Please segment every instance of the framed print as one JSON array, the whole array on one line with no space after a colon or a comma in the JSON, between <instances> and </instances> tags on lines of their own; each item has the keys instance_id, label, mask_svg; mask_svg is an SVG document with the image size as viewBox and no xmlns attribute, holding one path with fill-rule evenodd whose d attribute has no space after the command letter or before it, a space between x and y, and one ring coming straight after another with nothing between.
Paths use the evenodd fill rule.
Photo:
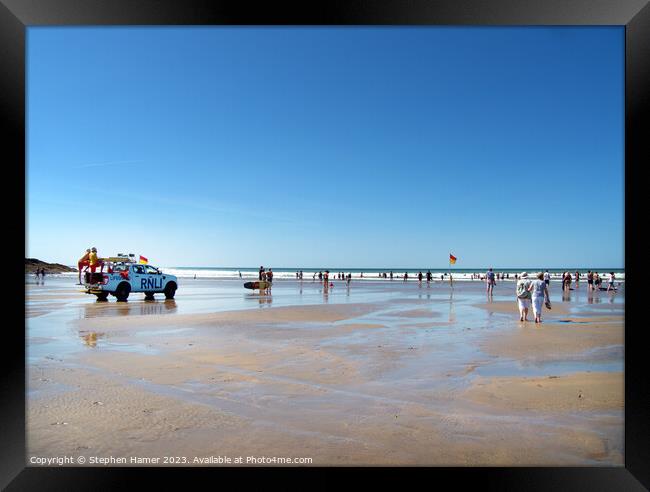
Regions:
<instances>
[{"instance_id":1,"label":"framed print","mask_svg":"<svg viewBox=\"0 0 650 492\"><path fill-rule=\"evenodd\" d=\"M643 365L642 324L635 322L639 292L637 224L642 206L639 173L646 154L650 9L645 1L605 2L345 2L298 8L274 4L252 8L231 2L89 2L0 0L2 107L6 116L7 192L24 191L24 215L8 208L9 232L24 228L24 292L7 281L8 313L24 303L24 333L6 323L8 371L3 374L2 484L10 490L47 487L84 488L126 483L142 475L218 472L309 473L311 469L361 468L380 475L411 470L495 489L640 490L648 486L648 392Z\"/></svg>"}]
</instances>

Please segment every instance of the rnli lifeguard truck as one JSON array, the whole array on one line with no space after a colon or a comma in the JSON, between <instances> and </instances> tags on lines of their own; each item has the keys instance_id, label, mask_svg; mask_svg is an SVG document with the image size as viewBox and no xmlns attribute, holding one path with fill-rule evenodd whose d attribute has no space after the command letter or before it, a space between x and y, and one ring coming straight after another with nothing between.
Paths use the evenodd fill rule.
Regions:
<instances>
[{"instance_id":1,"label":"rnli lifeguard truck","mask_svg":"<svg viewBox=\"0 0 650 492\"><path fill-rule=\"evenodd\" d=\"M85 293L95 295L99 301L106 301L109 295L115 296L118 301L126 301L131 293L145 293L145 300L154 300L154 293L163 293L166 299L173 299L178 286L177 276L163 273L159 268L148 264L137 263L133 254L125 255L119 254L113 257L99 259L104 264L102 272L94 272L85 271L84 280Z\"/></svg>"}]
</instances>

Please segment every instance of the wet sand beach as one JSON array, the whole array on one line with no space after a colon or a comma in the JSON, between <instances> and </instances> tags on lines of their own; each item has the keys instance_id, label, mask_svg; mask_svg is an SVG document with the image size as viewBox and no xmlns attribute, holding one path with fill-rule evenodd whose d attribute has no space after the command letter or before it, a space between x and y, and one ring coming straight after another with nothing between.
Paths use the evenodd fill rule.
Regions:
<instances>
[{"instance_id":1,"label":"wet sand beach","mask_svg":"<svg viewBox=\"0 0 650 492\"><path fill-rule=\"evenodd\" d=\"M311 458L310 465L623 466L623 434L624 286L616 293L587 293L585 285L563 297L559 282L551 284L552 311L545 310L542 325L519 322L513 282L498 282L492 300L486 299L483 282L432 283L430 287L413 282L352 282L349 290L341 280L325 291L316 281L277 281L270 295L251 294L236 280L182 279L175 299L148 301L133 293L127 303L99 302L79 292L71 277L51 277L42 285L26 284L27 406L27 457L84 456L89 467L91 458L126 457L120 466L136 466L131 457L161 458L152 465L166 465L164 457L178 457L174 464L214 466L207 457L242 457L245 466L248 457Z\"/></svg>"}]
</instances>

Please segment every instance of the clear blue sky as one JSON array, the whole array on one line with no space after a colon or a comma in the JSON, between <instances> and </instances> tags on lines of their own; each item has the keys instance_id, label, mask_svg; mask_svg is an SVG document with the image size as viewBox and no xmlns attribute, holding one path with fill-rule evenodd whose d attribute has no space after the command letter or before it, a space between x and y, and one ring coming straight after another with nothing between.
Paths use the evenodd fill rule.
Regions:
<instances>
[{"instance_id":1,"label":"clear blue sky","mask_svg":"<svg viewBox=\"0 0 650 492\"><path fill-rule=\"evenodd\" d=\"M249 28L68 28L28 28L27 256L73 265L89 246L99 247L100 256L131 251L164 266L248 266L433 267L446 265L449 251L458 257L457 267L579 266L624 267L624 31L622 27L556 28L457 28L445 27Z\"/></svg>"}]
</instances>

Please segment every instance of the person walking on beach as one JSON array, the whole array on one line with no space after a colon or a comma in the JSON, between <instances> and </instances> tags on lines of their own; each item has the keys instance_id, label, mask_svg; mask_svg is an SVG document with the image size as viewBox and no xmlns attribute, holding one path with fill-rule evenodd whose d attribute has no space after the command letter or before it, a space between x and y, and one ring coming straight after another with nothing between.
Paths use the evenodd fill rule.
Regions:
<instances>
[{"instance_id":1,"label":"person walking on beach","mask_svg":"<svg viewBox=\"0 0 650 492\"><path fill-rule=\"evenodd\" d=\"M544 281L547 286L548 287L550 283L550 275L547 269L544 273Z\"/></svg>"},{"instance_id":2,"label":"person walking on beach","mask_svg":"<svg viewBox=\"0 0 650 492\"><path fill-rule=\"evenodd\" d=\"M597 272L594 272L594 288L596 291L600 291L602 280Z\"/></svg>"},{"instance_id":3,"label":"person walking on beach","mask_svg":"<svg viewBox=\"0 0 650 492\"><path fill-rule=\"evenodd\" d=\"M541 323L542 306L545 300L548 308L550 305L550 301L547 286L543 279L543 273L539 272L537 275L537 279L530 283L528 289L531 294L531 298L535 320L535 323Z\"/></svg>"},{"instance_id":4,"label":"person walking on beach","mask_svg":"<svg viewBox=\"0 0 650 492\"><path fill-rule=\"evenodd\" d=\"M423 279L423 275L421 271L418 274L418 281L421 286L421 284Z\"/></svg>"},{"instance_id":5,"label":"person walking on beach","mask_svg":"<svg viewBox=\"0 0 650 492\"><path fill-rule=\"evenodd\" d=\"M492 268L489 268L488 272L486 274L486 287L488 297L493 295L493 290L495 283L496 285L495 274Z\"/></svg>"},{"instance_id":6,"label":"person walking on beach","mask_svg":"<svg viewBox=\"0 0 650 492\"><path fill-rule=\"evenodd\" d=\"M389 275L390 277L391 282L393 279L393 273L391 270Z\"/></svg>"},{"instance_id":7,"label":"person walking on beach","mask_svg":"<svg viewBox=\"0 0 650 492\"><path fill-rule=\"evenodd\" d=\"M406 271L403 277L403 282L407 282L408 278L408 274Z\"/></svg>"},{"instance_id":8,"label":"person walking on beach","mask_svg":"<svg viewBox=\"0 0 650 492\"><path fill-rule=\"evenodd\" d=\"M427 285L429 285L432 279L432 274L429 269L426 274L426 277Z\"/></svg>"},{"instance_id":9,"label":"person walking on beach","mask_svg":"<svg viewBox=\"0 0 650 492\"><path fill-rule=\"evenodd\" d=\"M329 272L330 271L326 270L323 276L323 283L325 288L328 288L329 286Z\"/></svg>"},{"instance_id":10,"label":"person walking on beach","mask_svg":"<svg viewBox=\"0 0 650 492\"><path fill-rule=\"evenodd\" d=\"M265 279L265 271L263 266L260 266L258 274L258 280L261 281Z\"/></svg>"},{"instance_id":11,"label":"person walking on beach","mask_svg":"<svg viewBox=\"0 0 650 492\"><path fill-rule=\"evenodd\" d=\"M520 321L523 322L527 321L528 312L530 307L532 294L529 289L531 282L528 278L527 272L522 272L519 280L516 285L516 291L517 299L520 315Z\"/></svg>"},{"instance_id":12,"label":"person walking on beach","mask_svg":"<svg viewBox=\"0 0 650 492\"><path fill-rule=\"evenodd\" d=\"M593 274L590 269L587 274L587 277L588 291L592 291L593 289Z\"/></svg>"},{"instance_id":13,"label":"person walking on beach","mask_svg":"<svg viewBox=\"0 0 650 492\"><path fill-rule=\"evenodd\" d=\"M269 268L269 269L266 276L267 280L270 283L269 288L271 288L273 281L273 275L274 275L271 268Z\"/></svg>"},{"instance_id":14,"label":"person walking on beach","mask_svg":"<svg viewBox=\"0 0 650 492\"><path fill-rule=\"evenodd\" d=\"M91 251L91 249L87 249L85 254L78 260L79 281L79 285L82 285L81 277L83 268L89 266L89 258Z\"/></svg>"},{"instance_id":15,"label":"person walking on beach","mask_svg":"<svg viewBox=\"0 0 650 492\"><path fill-rule=\"evenodd\" d=\"M323 274L322 271L319 271L318 276L319 282L322 282L323 278Z\"/></svg>"},{"instance_id":16,"label":"person walking on beach","mask_svg":"<svg viewBox=\"0 0 650 492\"><path fill-rule=\"evenodd\" d=\"M238 271L239 278L242 279L242 275L241 271Z\"/></svg>"},{"instance_id":17,"label":"person walking on beach","mask_svg":"<svg viewBox=\"0 0 650 492\"><path fill-rule=\"evenodd\" d=\"M615 286L615 276L614 272L610 272L609 281L607 291L608 292L612 289L613 289L615 293L617 290Z\"/></svg>"},{"instance_id":18,"label":"person walking on beach","mask_svg":"<svg viewBox=\"0 0 650 492\"><path fill-rule=\"evenodd\" d=\"M579 281L580 275L579 271L576 271L575 274L575 287L578 288L579 288Z\"/></svg>"}]
</instances>

